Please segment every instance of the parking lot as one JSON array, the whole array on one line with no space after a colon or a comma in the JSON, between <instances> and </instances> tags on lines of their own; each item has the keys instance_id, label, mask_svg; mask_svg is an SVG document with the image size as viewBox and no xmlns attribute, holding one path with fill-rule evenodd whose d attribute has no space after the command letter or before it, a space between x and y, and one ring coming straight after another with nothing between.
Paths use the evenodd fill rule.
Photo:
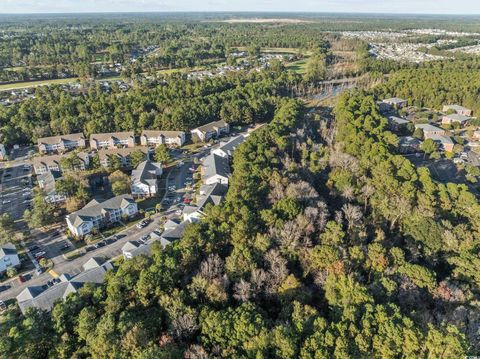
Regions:
<instances>
[{"instance_id":1,"label":"parking lot","mask_svg":"<svg viewBox=\"0 0 480 359\"><path fill-rule=\"evenodd\" d=\"M33 194L32 185L31 166L27 164L14 164L13 166L1 169L0 186L0 214L9 213L15 221L16 220L21 219L25 210L30 206Z\"/></svg>"}]
</instances>

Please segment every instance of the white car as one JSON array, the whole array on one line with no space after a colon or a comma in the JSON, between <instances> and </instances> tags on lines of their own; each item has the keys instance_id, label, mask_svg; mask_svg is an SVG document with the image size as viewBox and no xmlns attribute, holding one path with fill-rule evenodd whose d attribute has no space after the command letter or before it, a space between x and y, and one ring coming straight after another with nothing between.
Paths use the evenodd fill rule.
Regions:
<instances>
[{"instance_id":1,"label":"white car","mask_svg":"<svg viewBox=\"0 0 480 359\"><path fill-rule=\"evenodd\" d=\"M9 200L4 200L3 199L2 204L8 204L12 202Z\"/></svg>"}]
</instances>

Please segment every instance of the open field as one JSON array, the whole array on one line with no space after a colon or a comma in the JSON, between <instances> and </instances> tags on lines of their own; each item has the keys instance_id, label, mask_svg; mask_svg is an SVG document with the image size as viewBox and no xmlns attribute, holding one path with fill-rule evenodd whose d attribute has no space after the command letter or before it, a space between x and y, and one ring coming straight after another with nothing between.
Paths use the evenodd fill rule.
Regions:
<instances>
[{"instance_id":1,"label":"open field","mask_svg":"<svg viewBox=\"0 0 480 359\"><path fill-rule=\"evenodd\" d=\"M291 70L299 74L304 74L306 69L307 59L302 59L297 61L289 63L286 65L287 69Z\"/></svg>"},{"instance_id":2,"label":"open field","mask_svg":"<svg viewBox=\"0 0 480 359\"><path fill-rule=\"evenodd\" d=\"M80 78L68 78L66 79L43 80L36 81L32 81L22 82L10 84L4 84L0 85L0 91L14 90L18 89L22 89L35 87L56 84L63 84L76 82Z\"/></svg>"}]
</instances>

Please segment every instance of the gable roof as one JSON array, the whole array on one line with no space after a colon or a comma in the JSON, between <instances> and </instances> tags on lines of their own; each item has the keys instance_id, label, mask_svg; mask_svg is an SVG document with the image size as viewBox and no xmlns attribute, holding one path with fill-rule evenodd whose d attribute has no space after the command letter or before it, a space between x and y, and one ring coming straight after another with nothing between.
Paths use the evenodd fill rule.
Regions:
<instances>
[{"instance_id":1,"label":"gable roof","mask_svg":"<svg viewBox=\"0 0 480 359\"><path fill-rule=\"evenodd\" d=\"M229 159L215 154L211 154L205 158L202 166L203 170L203 178L210 178L217 175L224 177L230 177L230 172Z\"/></svg>"},{"instance_id":2,"label":"gable roof","mask_svg":"<svg viewBox=\"0 0 480 359\"><path fill-rule=\"evenodd\" d=\"M73 133L75 134L71 134L56 136L47 137L39 138L37 141L38 145L42 144L53 145L51 144L56 144L62 141L77 141L85 138L83 134L84 133Z\"/></svg>"},{"instance_id":3,"label":"gable roof","mask_svg":"<svg viewBox=\"0 0 480 359\"><path fill-rule=\"evenodd\" d=\"M156 184L157 180L157 171L161 169L161 165L157 163L152 162L147 160L138 165L136 169L132 171L131 175L133 182L139 182L151 186Z\"/></svg>"},{"instance_id":4,"label":"gable roof","mask_svg":"<svg viewBox=\"0 0 480 359\"><path fill-rule=\"evenodd\" d=\"M67 218L71 221L69 222L76 226L80 225L83 221L88 220L91 218L100 216L106 211L115 209L124 208L131 204L135 202L132 196L128 194L117 196L105 201L100 203L95 200L93 200L81 209L68 215Z\"/></svg>"},{"instance_id":5,"label":"gable roof","mask_svg":"<svg viewBox=\"0 0 480 359\"><path fill-rule=\"evenodd\" d=\"M470 111L470 109L460 105L454 104L450 105L445 105L444 108L448 110L461 111Z\"/></svg>"},{"instance_id":6,"label":"gable roof","mask_svg":"<svg viewBox=\"0 0 480 359\"><path fill-rule=\"evenodd\" d=\"M64 299L71 293L75 293L86 283L100 284L104 281L105 273L114 267L108 262L100 266L96 266L86 270L73 277L67 276L61 276L62 282L55 284L51 287L44 290L42 287L27 287L16 297L20 308L24 313L29 307L35 307L44 310L50 310L58 300Z\"/></svg>"},{"instance_id":7,"label":"gable roof","mask_svg":"<svg viewBox=\"0 0 480 359\"><path fill-rule=\"evenodd\" d=\"M467 121L471 119L470 118L469 116L465 116L460 114L454 113L455 114L445 115L444 117L450 120L455 122L459 122L462 123Z\"/></svg>"},{"instance_id":8,"label":"gable roof","mask_svg":"<svg viewBox=\"0 0 480 359\"><path fill-rule=\"evenodd\" d=\"M400 125L405 124L411 122L408 120L400 117L394 116L389 116L388 119L389 123L394 123L398 125Z\"/></svg>"},{"instance_id":9,"label":"gable roof","mask_svg":"<svg viewBox=\"0 0 480 359\"><path fill-rule=\"evenodd\" d=\"M187 221L183 221L173 228L169 229L164 232L163 233L161 237L164 239L168 241L173 241L181 238L185 230L187 225L191 223Z\"/></svg>"},{"instance_id":10,"label":"gable roof","mask_svg":"<svg viewBox=\"0 0 480 359\"><path fill-rule=\"evenodd\" d=\"M116 139L120 141L122 140L126 140L130 138L134 138L134 134L133 130L128 132L119 132L105 133L91 134L90 136L90 140L101 141L107 141L111 139L112 138Z\"/></svg>"},{"instance_id":11,"label":"gable roof","mask_svg":"<svg viewBox=\"0 0 480 359\"><path fill-rule=\"evenodd\" d=\"M152 137L156 138L162 136L168 138L172 138L179 137L185 134L185 132L181 131L172 131L152 130L143 130L141 134L141 136L146 136L147 138Z\"/></svg>"},{"instance_id":12,"label":"gable roof","mask_svg":"<svg viewBox=\"0 0 480 359\"><path fill-rule=\"evenodd\" d=\"M401 103L408 101L406 100L401 98L395 97L391 97L393 98L384 99L383 102L386 103L398 104Z\"/></svg>"},{"instance_id":13,"label":"gable roof","mask_svg":"<svg viewBox=\"0 0 480 359\"><path fill-rule=\"evenodd\" d=\"M57 154L54 155L38 156L33 157L33 163L34 167L43 166L47 166L56 165L60 166L60 160L65 157L65 155ZM89 153L83 152L79 152L75 154L79 159L85 163L87 162L88 154Z\"/></svg>"},{"instance_id":14,"label":"gable roof","mask_svg":"<svg viewBox=\"0 0 480 359\"><path fill-rule=\"evenodd\" d=\"M102 161L109 158L107 156L116 155L120 157L126 157L132 153L133 152L139 150L143 152L144 154L148 154L149 150L148 147L144 146L137 146L135 147L120 148L102 149L98 150L98 154L100 161Z\"/></svg>"},{"instance_id":15,"label":"gable roof","mask_svg":"<svg viewBox=\"0 0 480 359\"><path fill-rule=\"evenodd\" d=\"M10 243L6 243L0 246L0 257L6 256L9 255L17 255L17 251L15 245L9 242Z\"/></svg>"},{"instance_id":16,"label":"gable roof","mask_svg":"<svg viewBox=\"0 0 480 359\"><path fill-rule=\"evenodd\" d=\"M419 128L423 130L423 131L432 132L445 131L444 129L434 126L430 124L416 124L415 127L416 129Z\"/></svg>"},{"instance_id":17,"label":"gable roof","mask_svg":"<svg viewBox=\"0 0 480 359\"><path fill-rule=\"evenodd\" d=\"M245 135L240 135L236 137L227 142L222 142L219 147L219 148L213 151L214 152L218 150L223 152L230 156L232 156L234 150L241 144L245 141L248 136L249 135L243 136Z\"/></svg>"},{"instance_id":18,"label":"gable roof","mask_svg":"<svg viewBox=\"0 0 480 359\"><path fill-rule=\"evenodd\" d=\"M227 126L227 124L224 120L220 120L218 121L210 122L210 123L200 126L193 130L197 130L204 133L216 131L217 128L222 128Z\"/></svg>"},{"instance_id":19,"label":"gable roof","mask_svg":"<svg viewBox=\"0 0 480 359\"><path fill-rule=\"evenodd\" d=\"M450 137L442 135L433 135L429 138L435 142L439 142L443 145L448 144L453 144L453 142Z\"/></svg>"}]
</instances>

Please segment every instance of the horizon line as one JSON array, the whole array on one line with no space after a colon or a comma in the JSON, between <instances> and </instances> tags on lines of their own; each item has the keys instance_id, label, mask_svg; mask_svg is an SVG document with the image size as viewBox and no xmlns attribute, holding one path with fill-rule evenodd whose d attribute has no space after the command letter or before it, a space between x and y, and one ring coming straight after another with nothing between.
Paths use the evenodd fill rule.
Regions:
<instances>
[{"instance_id":1,"label":"horizon line","mask_svg":"<svg viewBox=\"0 0 480 359\"><path fill-rule=\"evenodd\" d=\"M310 11L302 10L298 11L280 10L275 11L269 10L221 10L207 11L195 10L191 11L179 10L166 10L168 11L156 10L150 11L146 10L138 11L132 10L130 11L83 11L61 12L0 12L0 16L7 15L64 15L87 14L162 14L180 13L187 14L239 14L243 13L248 14L317 14L368 15L414 15L437 16L460 16L471 17L480 16L480 13L437 13L415 12L369 12L357 11L353 12L349 11Z\"/></svg>"}]
</instances>

